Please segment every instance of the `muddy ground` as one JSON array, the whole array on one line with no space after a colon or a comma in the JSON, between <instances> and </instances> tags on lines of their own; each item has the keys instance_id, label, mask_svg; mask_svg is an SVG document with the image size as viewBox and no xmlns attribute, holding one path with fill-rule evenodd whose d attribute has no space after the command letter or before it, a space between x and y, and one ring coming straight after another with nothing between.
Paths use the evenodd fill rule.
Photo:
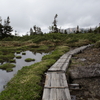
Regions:
<instances>
[{"instance_id":1,"label":"muddy ground","mask_svg":"<svg viewBox=\"0 0 100 100\"><path fill-rule=\"evenodd\" d=\"M71 88L70 87L70 92L73 97L73 99L71 100L100 100L100 48L88 47L90 48L88 48L82 52L73 56L71 59L71 63L69 67L70 79L70 84L79 84L79 89Z\"/></svg>"}]
</instances>

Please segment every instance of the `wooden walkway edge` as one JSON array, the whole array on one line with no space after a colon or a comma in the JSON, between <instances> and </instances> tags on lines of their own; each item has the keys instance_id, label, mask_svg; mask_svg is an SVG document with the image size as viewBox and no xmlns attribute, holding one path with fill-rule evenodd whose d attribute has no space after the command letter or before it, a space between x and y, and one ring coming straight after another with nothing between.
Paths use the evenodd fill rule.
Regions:
<instances>
[{"instance_id":1,"label":"wooden walkway edge","mask_svg":"<svg viewBox=\"0 0 100 100\"><path fill-rule=\"evenodd\" d=\"M65 74L68 68L69 63L71 58L73 55L78 53L82 51L88 47L92 45L88 45L86 46L82 46L73 50L70 51L65 54L59 58L59 60L53 65L49 68L46 74L46 76L44 88L42 99L43 100L71 100L71 98L69 90L67 81L66 74Z\"/></svg>"}]
</instances>

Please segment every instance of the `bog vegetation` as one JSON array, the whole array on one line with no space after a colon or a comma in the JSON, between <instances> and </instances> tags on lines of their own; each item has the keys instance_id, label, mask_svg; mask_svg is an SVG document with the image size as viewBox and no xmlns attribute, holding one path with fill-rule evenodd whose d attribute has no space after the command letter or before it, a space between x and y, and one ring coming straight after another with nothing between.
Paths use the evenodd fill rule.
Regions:
<instances>
[{"instance_id":1,"label":"bog vegetation","mask_svg":"<svg viewBox=\"0 0 100 100\"><path fill-rule=\"evenodd\" d=\"M9 65L10 62L16 62L14 59L14 57L19 58L21 58L21 56L15 56L14 53L19 54L21 51L23 56L26 53L23 51L29 50L35 52L49 52L50 54L43 57L41 62L36 63L30 66L25 66L20 70L18 71L17 75L16 75L8 82L7 86L4 91L3 90L0 94L0 100L41 100L41 98L43 90L43 85L45 76L44 74L50 66L52 66L57 60L62 55L72 48L73 48L89 44L95 44L95 47L100 47L100 32L99 34L100 27L96 28L93 32L89 31L88 33L81 33L77 32L77 34L73 33L72 34L68 34L56 33L57 30L56 31L55 29L55 33L41 34L34 34L22 36L23 37L11 35L10 33L12 30L11 26L10 28L11 29L8 33L10 34L4 33L6 34L2 33L4 35L0 35L0 63L3 64L4 62L8 62L7 63L6 65L1 65L0 68L9 71L11 71L14 66L13 65ZM6 27L9 26L9 18L7 18ZM29 58L25 60L27 61L34 60ZM55 28L56 29L57 29L57 25L54 22ZM5 26L2 26L1 24L0 28L1 27L4 29ZM0 30L1 32L5 32L1 30ZM35 26L34 28L36 29ZM8 25L7 23L8 21ZM54 20L55 22L55 19ZM5 29L6 31L6 28Z\"/></svg>"}]
</instances>

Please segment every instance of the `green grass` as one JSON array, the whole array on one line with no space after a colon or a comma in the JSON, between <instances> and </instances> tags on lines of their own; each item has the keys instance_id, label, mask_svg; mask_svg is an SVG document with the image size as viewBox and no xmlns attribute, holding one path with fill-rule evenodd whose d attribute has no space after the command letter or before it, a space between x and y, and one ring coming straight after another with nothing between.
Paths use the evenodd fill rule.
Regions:
<instances>
[{"instance_id":1,"label":"green grass","mask_svg":"<svg viewBox=\"0 0 100 100\"><path fill-rule=\"evenodd\" d=\"M37 63L34 64L30 66L26 66L22 68L22 69L18 71L17 75L14 76L14 78L12 78L10 82L8 82L7 86L4 91L3 90L0 94L0 100L41 100L42 93L43 89L41 81L44 79L44 74L50 66L56 62L58 58L70 49L70 47L76 47L88 44L92 44L96 43L96 46L99 47L100 47L100 41L99 43L100 38L100 34L90 33L69 34L51 33L50 34L38 35L30 36L16 37L12 38L17 41L16 42L12 42L10 43L3 41L1 44L0 50L1 54L1 62L3 58L4 57L5 59L4 55L8 54L13 50L13 51L15 50L19 51L22 50L22 51L31 49L32 50L39 50L37 51L45 50L43 51L50 49L50 47L56 47L55 50L48 55L46 55L43 57L41 62ZM15 48L14 46L15 44ZM11 48L9 47L11 46ZM9 49L13 49L11 50Z\"/></svg>"},{"instance_id":2,"label":"green grass","mask_svg":"<svg viewBox=\"0 0 100 100\"><path fill-rule=\"evenodd\" d=\"M38 49L37 47L37 51L43 51L48 50L48 46L44 45L40 46Z\"/></svg>"},{"instance_id":3,"label":"green grass","mask_svg":"<svg viewBox=\"0 0 100 100\"><path fill-rule=\"evenodd\" d=\"M23 57L20 56L16 56L17 59L21 59Z\"/></svg>"},{"instance_id":4,"label":"green grass","mask_svg":"<svg viewBox=\"0 0 100 100\"><path fill-rule=\"evenodd\" d=\"M9 62L9 60L14 58L14 54L9 54L5 55L0 55L0 59L4 62Z\"/></svg>"},{"instance_id":5,"label":"green grass","mask_svg":"<svg viewBox=\"0 0 100 100\"><path fill-rule=\"evenodd\" d=\"M15 77L10 80L12 81L8 82L7 86L4 91L1 92L0 96L0 100L41 100L42 93L43 89L41 81L43 81L44 72L47 71L48 68L55 63L58 58L62 55L70 49L66 46L60 46L56 48L55 51L54 51L49 55L48 56L52 55L51 56L51 58L47 58L49 57L45 58L45 56L42 61L38 63L36 63L30 66L26 66L22 68L22 69L18 71L17 75L15 75ZM59 57L58 56L57 54L59 54Z\"/></svg>"},{"instance_id":6,"label":"green grass","mask_svg":"<svg viewBox=\"0 0 100 100\"><path fill-rule=\"evenodd\" d=\"M20 54L22 52L20 51L16 51L17 54Z\"/></svg>"},{"instance_id":7,"label":"green grass","mask_svg":"<svg viewBox=\"0 0 100 100\"><path fill-rule=\"evenodd\" d=\"M28 62L35 61L35 59L30 58L26 58L25 61Z\"/></svg>"},{"instance_id":8,"label":"green grass","mask_svg":"<svg viewBox=\"0 0 100 100\"><path fill-rule=\"evenodd\" d=\"M11 63L15 63L17 61L14 59L10 59L9 62Z\"/></svg>"},{"instance_id":9,"label":"green grass","mask_svg":"<svg viewBox=\"0 0 100 100\"><path fill-rule=\"evenodd\" d=\"M12 71L12 68L16 66L14 64L6 63L7 64L0 65L0 69L2 69L8 71Z\"/></svg>"},{"instance_id":10,"label":"green grass","mask_svg":"<svg viewBox=\"0 0 100 100\"><path fill-rule=\"evenodd\" d=\"M25 51L24 53L23 51L22 55L26 55Z\"/></svg>"}]
</instances>

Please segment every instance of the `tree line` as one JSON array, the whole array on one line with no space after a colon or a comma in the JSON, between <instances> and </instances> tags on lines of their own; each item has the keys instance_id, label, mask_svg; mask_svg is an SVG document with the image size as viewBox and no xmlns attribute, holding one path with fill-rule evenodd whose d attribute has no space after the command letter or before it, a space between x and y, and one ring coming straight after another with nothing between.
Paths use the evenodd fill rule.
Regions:
<instances>
[{"instance_id":1,"label":"tree line","mask_svg":"<svg viewBox=\"0 0 100 100\"><path fill-rule=\"evenodd\" d=\"M0 18L0 39L7 37L11 37L14 36L10 33L14 30L13 29L10 25L10 20L9 15L6 20L5 19L3 24L1 16ZM64 30L58 28L57 25L57 19L58 15L56 14L54 17L54 19L52 23L54 25L50 26L49 27L50 33L63 33L67 34L67 30L66 29ZM90 33L94 32L95 33L100 33L100 24L99 27L97 27L93 30L90 28L88 31L84 32L86 31L82 30L80 32L79 26L77 26L76 31L72 32L75 33L86 33L87 32ZM40 27L39 27L35 25L34 24L33 28L30 28L30 36L33 35L39 34L43 34L43 33Z\"/></svg>"},{"instance_id":2,"label":"tree line","mask_svg":"<svg viewBox=\"0 0 100 100\"><path fill-rule=\"evenodd\" d=\"M2 18L0 16L0 38L4 38L10 36L12 36L11 31L12 33L13 29L10 25L10 20L9 15L6 20L5 19L3 24L2 22Z\"/></svg>"}]
</instances>

